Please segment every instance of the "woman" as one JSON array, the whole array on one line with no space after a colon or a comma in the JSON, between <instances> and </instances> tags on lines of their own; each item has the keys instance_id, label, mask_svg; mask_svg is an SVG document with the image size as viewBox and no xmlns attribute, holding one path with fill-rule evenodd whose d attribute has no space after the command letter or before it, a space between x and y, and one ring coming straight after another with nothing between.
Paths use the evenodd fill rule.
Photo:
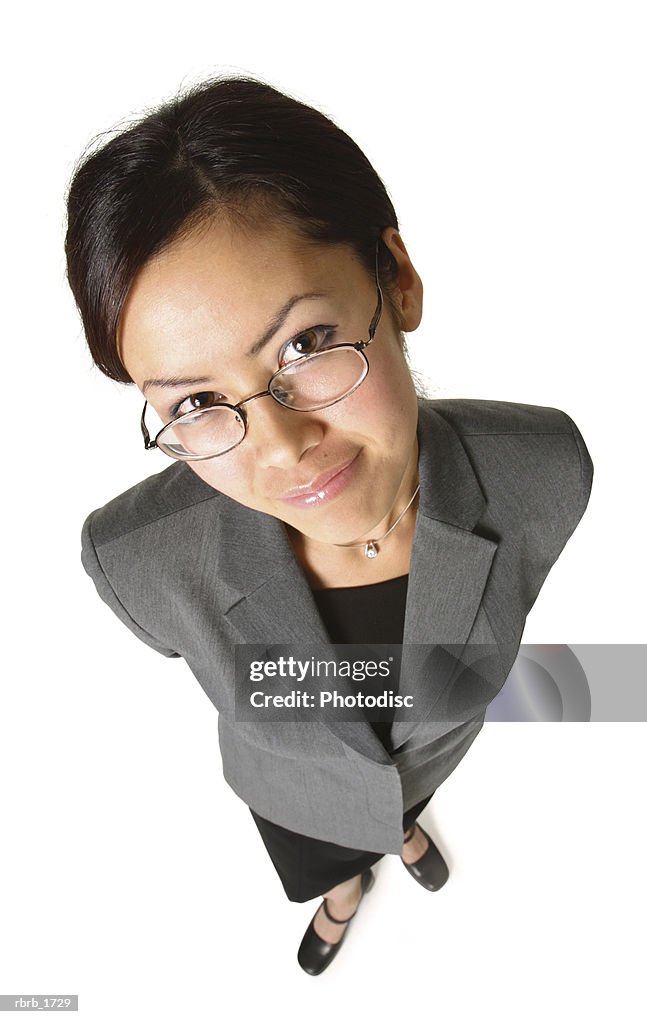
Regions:
<instances>
[{"instance_id":1,"label":"woman","mask_svg":"<svg viewBox=\"0 0 647 1024\"><path fill-rule=\"evenodd\" d=\"M290 901L324 897L298 948L299 964L311 975L324 971L342 946L350 921L374 878L371 868L385 853L398 853L412 876L427 890L437 890L448 877L447 865L416 817L468 750L516 657L527 612L588 502L594 467L573 420L557 409L485 400L429 400L416 391L403 337L422 321L422 284L399 233L395 211L377 174L354 142L323 115L257 80L226 78L204 84L147 116L87 157L75 173L68 196L67 270L94 362L109 378L138 386L145 401L140 425L144 441L174 461L88 516L83 529L83 562L100 595L135 634L163 655L183 657L217 708L224 778L248 805ZM389 704L379 710L309 716L307 709L251 711L241 686L253 657L265 670L273 652L332 650L330 644L387 655L390 682L337 678L334 690L349 704L387 692ZM274 701L278 686L255 684L254 689Z\"/></svg>"}]
</instances>

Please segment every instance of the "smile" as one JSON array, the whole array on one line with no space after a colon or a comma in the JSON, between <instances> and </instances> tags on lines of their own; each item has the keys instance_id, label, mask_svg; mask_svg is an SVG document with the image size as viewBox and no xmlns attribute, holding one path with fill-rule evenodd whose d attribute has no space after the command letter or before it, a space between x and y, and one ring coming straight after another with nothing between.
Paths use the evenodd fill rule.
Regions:
<instances>
[{"instance_id":1,"label":"smile","mask_svg":"<svg viewBox=\"0 0 647 1024\"><path fill-rule=\"evenodd\" d=\"M308 491L300 491L296 493L283 495L278 499L294 507L307 508L319 506L336 498L356 478L359 452L351 461L337 470L323 483L318 484L314 490Z\"/></svg>"}]
</instances>

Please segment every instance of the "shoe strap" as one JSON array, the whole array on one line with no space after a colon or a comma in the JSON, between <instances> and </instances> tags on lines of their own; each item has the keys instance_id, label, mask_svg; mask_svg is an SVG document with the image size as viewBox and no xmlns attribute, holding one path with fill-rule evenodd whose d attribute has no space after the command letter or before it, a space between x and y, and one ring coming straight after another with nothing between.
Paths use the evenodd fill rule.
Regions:
<instances>
[{"instance_id":1,"label":"shoe strap","mask_svg":"<svg viewBox=\"0 0 647 1024\"><path fill-rule=\"evenodd\" d=\"M337 919L330 914L327 907L327 900L325 896L323 899L323 907L325 915L327 916L329 920L337 924L345 924L353 918L357 912L358 907L353 914L349 918L342 920Z\"/></svg>"},{"instance_id":2,"label":"shoe strap","mask_svg":"<svg viewBox=\"0 0 647 1024\"><path fill-rule=\"evenodd\" d=\"M413 823L415 824L411 827L412 829L411 834L407 837L403 839L403 842L406 843L412 840L415 834L416 828L416 824L418 823Z\"/></svg>"}]
</instances>

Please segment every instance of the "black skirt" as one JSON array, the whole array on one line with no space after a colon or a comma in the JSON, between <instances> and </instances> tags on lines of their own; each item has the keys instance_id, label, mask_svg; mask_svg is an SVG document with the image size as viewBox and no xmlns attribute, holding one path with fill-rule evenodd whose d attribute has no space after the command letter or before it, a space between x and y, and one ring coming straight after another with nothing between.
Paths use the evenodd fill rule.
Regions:
<instances>
[{"instance_id":1,"label":"black skirt","mask_svg":"<svg viewBox=\"0 0 647 1024\"><path fill-rule=\"evenodd\" d=\"M307 902L366 870L382 858L382 853L354 849L296 833L262 817L249 808L289 900L293 902ZM335 588L312 592L331 642L347 644L394 644L394 659L399 660L403 634L408 575L363 587ZM394 709L382 709L370 723L387 751L391 752L390 733ZM403 835L412 825L433 796L433 792L403 814ZM367 680L362 683L365 692Z\"/></svg>"},{"instance_id":2,"label":"black skirt","mask_svg":"<svg viewBox=\"0 0 647 1024\"><path fill-rule=\"evenodd\" d=\"M384 856L380 853L358 850L323 841L288 830L259 816L250 808L253 817L288 898L292 902L305 902L322 895L342 882L354 877L375 864ZM433 793L403 815L403 835L416 820L433 795Z\"/></svg>"}]
</instances>

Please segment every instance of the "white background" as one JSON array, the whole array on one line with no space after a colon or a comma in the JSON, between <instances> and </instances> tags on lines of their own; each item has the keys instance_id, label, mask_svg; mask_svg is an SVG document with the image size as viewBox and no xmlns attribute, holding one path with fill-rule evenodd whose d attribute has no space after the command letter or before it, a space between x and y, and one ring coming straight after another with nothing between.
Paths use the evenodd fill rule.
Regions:
<instances>
[{"instance_id":1,"label":"white background","mask_svg":"<svg viewBox=\"0 0 647 1024\"><path fill-rule=\"evenodd\" d=\"M440 893L426 893L388 856L334 966L314 979L298 968L295 949L317 905L289 904L246 807L222 781L215 710L181 659L166 660L134 638L101 602L80 564L80 529L87 512L168 463L140 444L140 393L109 381L92 367L63 272L64 194L75 163L90 140L208 74L244 71L322 109L358 142L383 178L398 212L402 235L426 288L423 325L407 339L413 358L439 396L479 397L561 407L578 423L596 467L588 512L543 587L523 635L528 643L644 643L644 398L646 189L644 4L624 2L303 3L149 4L112 0L111 4L35 3L6 15L3 72L3 496L5 673L2 690L2 799L0 993L79 993L81 1019L88 1022L213 1021L231 1015L283 1021L345 1020L361 1011L394 1019L545 1021L643 1019L638 983L644 956L643 724L489 724L421 819L448 859L452 877Z\"/></svg>"}]
</instances>

